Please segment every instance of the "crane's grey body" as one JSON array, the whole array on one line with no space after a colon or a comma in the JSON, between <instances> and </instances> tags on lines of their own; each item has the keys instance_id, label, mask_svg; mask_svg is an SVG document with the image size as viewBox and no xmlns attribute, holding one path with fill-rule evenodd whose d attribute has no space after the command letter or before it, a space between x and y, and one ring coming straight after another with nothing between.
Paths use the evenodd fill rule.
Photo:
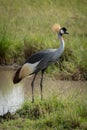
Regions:
<instances>
[{"instance_id":1,"label":"crane's grey body","mask_svg":"<svg viewBox=\"0 0 87 130\"><path fill-rule=\"evenodd\" d=\"M62 37L61 38L59 34L58 36L59 38L61 43L60 47L57 49L49 49L41 51L32 55L25 63L29 63L33 64L37 62L38 62L38 63L34 71L35 72L30 73L33 74L40 71L40 70L44 70L45 69L52 63L56 63L59 58L63 52L64 50L64 41Z\"/></svg>"},{"instance_id":2,"label":"crane's grey body","mask_svg":"<svg viewBox=\"0 0 87 130\"><path fill-rule=\"evenodd\" d=\"M38 52L34 54L30 57L29 58L24 64L21 68L19 68L14 77L13 82L16 83L17 83L25 77L29 75L35 74L34 75L34 77L31 84L32 88L32 100L34 103L34 95L33 93L34 81L38 72L40 71L42 72L40 85L41 89L41 99L43 98L42 93L42 86L43 76L44 72L50 64L55 63L56 63L59 58L63 52L64 50L64 41L62 37L63 34L68 34L66 30L66 28L61 28L59 32L58 33L58 37L60 41L60 47L57 49L49 49Z\"/></svg>"}]
</instances>

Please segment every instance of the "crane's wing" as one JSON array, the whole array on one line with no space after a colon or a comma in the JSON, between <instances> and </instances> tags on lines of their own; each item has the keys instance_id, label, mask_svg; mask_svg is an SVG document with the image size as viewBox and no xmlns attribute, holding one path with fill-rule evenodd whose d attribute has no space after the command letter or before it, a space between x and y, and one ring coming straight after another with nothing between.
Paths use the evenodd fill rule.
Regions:
<instances>
[{"instance_id":1,"label":"crane's wing","mask_svg":"<svg viewBox=\"0 0 87 130\"><path fill-rule=\"evenodd\" d=\"M27 62L32 64L36 62L40 61L46 56L48 56L48 54L56 50L57 49L46 49L48 50L44 50L36 53L29 57L29 59L24 63L28 63Z\"/></svg>"},{"instance_id":2,"label":"crane's wing","mask_svg":"<svg viewBox=\"0 0 87 130\"><path fill-rule=\"evenodd\" d=\"M49 52L44 54L44 56L39 63L36 68L34 72L32 73L36 73L40 71L40 70L44 70L45 69L52 63L56 63L61 55L62 54L58 53L58 49L57 51L55 50L53 50Z\"/></svg>"},{"instance_id":3,"label":"crane's wing","mask_svg":"<svg viewBox=\"0 0 87 130\"><path fill-rule=\"evenodd\" d=\"M35 70L32 74L35 73L40 72L38 71L43 70L46 69L52 62L53 64L53 61L50 53L48 53L48 54L43 57L43 58L37 66Z\"/></svg>"}]
</instances>

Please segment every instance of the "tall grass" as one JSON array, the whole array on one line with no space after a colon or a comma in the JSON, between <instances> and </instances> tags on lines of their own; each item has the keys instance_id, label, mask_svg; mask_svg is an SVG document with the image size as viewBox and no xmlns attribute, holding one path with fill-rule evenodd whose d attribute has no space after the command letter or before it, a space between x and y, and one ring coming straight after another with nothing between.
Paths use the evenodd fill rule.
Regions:
<instances>
[{"instance_id":1,"label":"tall grass","mask_svg":"<svg viewBox=\"0 0 87 130\"><path fill-rule=\"evenodd\" d=\"M8 63L11 64L15 62L19 63L23 63L25 59L35 52L42 49L52 48L56 48L60 45L57 41L56 35L52 32L51 28L54 23L58 23L62 25L60 26L65 26L70 34L69 36L64 37L66 45L67 54L69 53L68 51L70 48L72 55L74 55L75 56L72 61L66 62L72 65L67 69L73 68L73 66L81 68L84 68L85 72L87 69L87 58L85 58L87 54L86 52L87 44L86 45L87 37L86 39L87 33L87 27L86 20L87 22L86 11L87 7L86 6L87 3L86 0L83 0L83 2L80 0L69 1L65 0L61 1L62 0L43 0L45 1L39 0L40 1L32 0L34 1L28 0L25 1L23 0L20 1L14 0L14 2L11 0L5 1L0 0L0 34L4 35L0 35L0 39L3 39L3 47L1 46L0 48L0 52L5 52L10 49L8 48L10 47L11 52L9 51L8 52L5 57L6 57ZM6 35L2 34L4 26L6 27ZM10 40L9 42L7 36L8 35L9 35ZM12 41L12 45L9 44L11 40ZM0 54L0 57L2 57L1 55L5 55L4 54ZM64 63L63 67L64 65L65 67L65 61ZM4 39L6 39L6 42L5 41ZM5 46L8 46L8 47L4 47ZM4 48L4 51L2 51L3 49Z\"/></svg>"},{"instance_id":2,"label":"tall grass","mask_svg":"<svg viewBox=\"0 0 87 130\"><path fill-rule=\"evenodd\" d=\"M1 63L6 64L7 64L8 60L7 62L7 58L8 56L7 55L9 48L11 45L11 39L8 34L6 30L6 27L3 27L3 29L0 39L0 64L3 64Z\"/></svg>"},{"instance_id":3,"label":"tall grass","mask_svg":"<svg viewBox=\"0 0 87 130\"><path fill-rule=\"evenodd\" d=\"M80 96L80 100L77 95L77 99L75 101L75 98L71 96L68 97L63 99L60 99L56 97L50 99L46 99L43 101L41 101L37 99L35 103L33 104L28 101L25 102L20 110L18 110L14 116L14 120L10 120L3 123L3 125L1 125L1 128L9 130L12 129L17 130L21 129L22 130L26 129L27 130L29 129L34 130L47 130L45 129L52 130L58 129L56 130L81 130L79 129L86 130L87 128L87 123L86 125L87 119L87 107L86 98L84 98L84 101Z\"/></svg>"}]
</instances>

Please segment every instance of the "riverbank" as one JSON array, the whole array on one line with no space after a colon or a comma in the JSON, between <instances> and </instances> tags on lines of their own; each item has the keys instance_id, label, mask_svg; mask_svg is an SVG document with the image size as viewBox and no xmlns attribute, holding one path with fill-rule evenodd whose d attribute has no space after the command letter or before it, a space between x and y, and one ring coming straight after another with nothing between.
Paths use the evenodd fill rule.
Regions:
<instances>
[{"instance_id":1,"label":"riverbank","mask_svg":"<svg viewBox=\"0 0 87 130\"><path fill-rule=\"evenodd\" d=\"M79 69L78 69L74 72L70 72L59 70L59 69L57 66L56 68L53 66L52 66L48 68L45 74L48 75L49 78L50 76L53 77L54 77L58 80L68 80L72 81L70 80L75 81L79 81L79 80L83 81L87 81L87 72L85 70ZM9 71L8 70L10 71L11 70L15 71L21 66L19 65L14 63L13 65L0 65L0 70L7 71L5 70Z\"/></svg>"},{"instance_id":2,"label":"riverbank","mask_svg":"<svg viewBox=\"0 0 87 130\"><path fill-rule=\"evenodd\" d=\"M5 96L6 105L8 105L8 101L9 102L11 106L8 107L8 112L2 116L0 116L0 130L27 130L41 130L51 130L55 129L62 130L74 130L81 130L79 129L86 130L87 128L87 81L79 81L61 80L48 76L48 74L47 73L44 77L43 86L43 96L44 98L42 102L40 99L40 90L39 83L40 75L38 75L36 80L35 83L34 91L35 99L35 103L31 103L31 97L32 99L31 90L31 82L33 77L28 78L24 79L21 83L17 85L13 85L12 80L12 76L14 72L15 71L11 68L10 70L4 70L0 72L1 76L0 80L0 92L4 92L2 93L6 95ZM24 97L25 99L26 100L22 102L22 106L18 109L16 111L14 115L9 112L12 105L13 108L13 102L14 104L14 105ZM2 97L0 95L0 104L2 103L1 101ZM2 90L1 88L2 85ZM7 98L6 96L7 93ZM15 98L15 103L14 101Z\"/></svg>"},{"instance_id":3,"label":"riverbank","mask_svg":"<svg viewBox=\"0 0 87 130\"><path fill-rule=\"evenodd\" d=\"M77 95L74 97L70 97L59 99L56 97L55 97L41 101L37 99L36 100L34 104L33 105L30 101L26 101L23 105L22 108L17 111L14 115L12 115L8 113L1 119L0 128L0 130L20 130L18 129L25 130L41 130L51 130L55 129L62 130L81 130L86 130L87 128L87 105L86 98L83 99L81 96L79 100Z\"/></svg>"}]
</instances>

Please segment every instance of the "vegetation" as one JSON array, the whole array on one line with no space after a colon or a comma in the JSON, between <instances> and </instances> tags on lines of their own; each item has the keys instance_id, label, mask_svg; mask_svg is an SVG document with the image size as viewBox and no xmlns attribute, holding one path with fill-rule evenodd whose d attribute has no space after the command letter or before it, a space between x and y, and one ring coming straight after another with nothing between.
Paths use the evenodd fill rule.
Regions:
<instances>
[{"instance_id":1,"label":"vegetation","mask_svg":"<svg viewBox=\"0 0 87 130\"><path fill-rule=\"evenodd\" d=\"M62 0L43 0L45 1L39 0L40 1L32 0L34 1L28 0L21 0L21 2L16 0L14 0L14 2L11 0L5 1L7 0L0 0L0 64L13 64L14 62L19 64L23 63L25 59L31 55L33 53L38 51L39 50L50 48L55 48L59 46L59 44L57 41L56 35L52 32L51 27L52 27L54 23L58 23L67 28L70 35L64 37L66 45L65 51L62 57L63 60L61 65L62 69L63 72L65 76L63 77L66 77L66 75L71 75L71 77L77 74L77 78L78 76L80 80L83 77L82 79L87 79L87 57L86 59L87 53L87 43L86 45L87 37L87 25L86 23L87 19L86 15L87 11L87 5L86 7L87 2L86 0L80 1L82 0L73 0L75 1L69 0L70 1L65 0L61 1ZM80 76L79 76L81 72L83 76ZM58 69L59 65L57 65Z\"/></svg>"},{"instance_id":2,"label":"vegetation","mask_svg":"<svg viewBox=\"0 0 87 130\"><path fill-rule=\"evenodd\" d=\"M22 108L17 111L15 115L11 115L7 117L3 120L2 120L0 125L0 129L5 130L3 129L10 130L41 130L39 129L44 130L86 130L87 128L87 108L86 97L84 96L83 95L84 99L81 97L80 96L80 100L78 96L74 97L72 96L70 97L69 95L69 97L61 99L60 99L57 97L53 97L49 99L45 99L44 101L41 101L37 99L35 103L33 104L28 101L27 101L23 104Z\"/></svg>"},{"instance_id":3,"label":"vegetation","mask_svg":"<svg viewBox=\"0 0 87 130\"><path fill-rule=\"evenodd\" d=\"M0 64L3 65L3 64L10 65L15 64L13 63L21 64L33 53L43 49L51 48L55 48L59 47L59 43L56 35L52 31L52 27L54 23L58 23L62 26L65 26L70 34L68 36L64 36L66 46L63 54L59 61L59 63L55 65L57 67L52 66L48 68L47 72L50 74L55 75L56 78L60 77L60 79L87 80L87 23L86 25L87 19L87 0L68 0L70 1L64 0L13 0L0 0ZM0 130L87 130L87 94L77 93L73 93L75 94L64 97L53 96L49 99L41 101L37 99L34 104L33 104L28 101L26 101L20 109L13 115L8 115L3 118L0 117ZM53 67L55 69L49 69Z\"/></svg>"},{"instance_id":4,"label":"vegetation","mask_svg":"<svg viewBox=\"0 0 87 130\"><path fill-rule=\"evenodd\" d=\"M28 87L25 93L25 101L18 111L17 109L16 114L10 114L9 112L2 117L0 115L0 130L87 130L87 87L87 83L85 80L84 82L80 81L79 82L73 81L62 81L46 77L45 76L45 80L43 90L43 96L44 98L41 102L40 97L40 93L39 82L37 83L36 81L34 91L35 98L35 102L33 103L31 103L32 99L31 87L29 85L30 82L29 79L25 85L25 86L29 86Z\"/></svg>"}]
</instances>

